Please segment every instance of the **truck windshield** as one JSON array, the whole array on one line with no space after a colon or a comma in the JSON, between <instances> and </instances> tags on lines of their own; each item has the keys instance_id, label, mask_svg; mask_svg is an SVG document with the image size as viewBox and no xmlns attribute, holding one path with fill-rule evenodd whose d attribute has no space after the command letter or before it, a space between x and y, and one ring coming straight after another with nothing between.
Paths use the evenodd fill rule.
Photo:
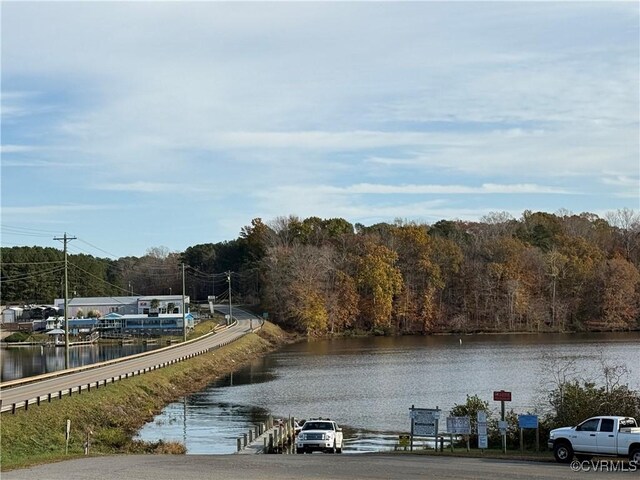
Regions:
<instances>
[{"instance_id":1,"label":"truck windshield","mask_svg":"<svg viewBox=\"0 0 640 480\"><path fill-rule=\"evenodd\" d=\"M333 430L333 426L332 423L328 422L314 422L306 421L302 429L303 430Z\"/></svg>"}]
</instances>

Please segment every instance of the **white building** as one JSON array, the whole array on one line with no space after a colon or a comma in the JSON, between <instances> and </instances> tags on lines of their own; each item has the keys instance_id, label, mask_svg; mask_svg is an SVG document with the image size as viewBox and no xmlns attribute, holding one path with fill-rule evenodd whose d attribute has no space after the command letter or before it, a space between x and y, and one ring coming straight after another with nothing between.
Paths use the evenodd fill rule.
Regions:
<instances>
[{"instance_id":1,"label":"white building","mask_svg":"<svg viewBox=\"0 0 640 480\"><path fill-rule=\"evenodd\" d=\"M9 323L15 323L22 319L24 309L16 306L5 308L2 312L2 323L6 324Z\"/></svg>"},{"instance_id":2,"label":"white building","mask_svg":"<svg viewBox=\"0 0 640 480\"><path fill-rule=\"evenodd\" d=\"M102 317L110 313L116 313L121 315L140 314L182 314L182 295L159 295L157 296L137 296L115 297L83 297L69 299L68 314L70 318L77 317L79 312L85 317L91 311L98 311ZM64 299L56 299L54 302L55 308L64 309ZM190 300L189 296L185 296L185 306L186 312L189 312L189 304Z\"/></svg>"}]
</instances>

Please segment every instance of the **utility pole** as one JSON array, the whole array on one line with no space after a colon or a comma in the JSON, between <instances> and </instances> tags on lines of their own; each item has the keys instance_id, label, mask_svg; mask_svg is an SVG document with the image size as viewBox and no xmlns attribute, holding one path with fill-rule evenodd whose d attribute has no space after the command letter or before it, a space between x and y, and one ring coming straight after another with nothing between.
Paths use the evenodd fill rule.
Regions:
<instances>
[{"instance_id":1,"label":"utility pole","mask_svg":"<svg viewBox=\"0 0 640 480\"><path fill-rule=\"evenodd\" d=\"M186 343L187 337L186 313L185 310L185 266L183 262L182 265L182 308L183 330L183 341L185 341Z\"/></svg>"},{"instance_id":2,"label":"utility pole","mask_svg":"<svg viewBox=\"0 0 640 480\"><path fill-rule=\"evenodd\" d=\"M54 237L54 240L63 240L64 258L64 319L65 341L65 369L70 369L69 360L69 335L68 312L68 262L67 247L68 241L76 239L76 237L68 237L65 231L63 238Z\"/></svg>"},{"instance_id":3,"label":"utility pole","mask_svg":"<svg viewBox=\"0 0 640 480\"><path fill-rule=\"evenodd\" d=\"M231 288L231 271L227 271L227 277L229 288L228 292L229 308L229 318L227 322L227 326L228 325L232 322L232 309Z\"/></svg>"}]
</instances>

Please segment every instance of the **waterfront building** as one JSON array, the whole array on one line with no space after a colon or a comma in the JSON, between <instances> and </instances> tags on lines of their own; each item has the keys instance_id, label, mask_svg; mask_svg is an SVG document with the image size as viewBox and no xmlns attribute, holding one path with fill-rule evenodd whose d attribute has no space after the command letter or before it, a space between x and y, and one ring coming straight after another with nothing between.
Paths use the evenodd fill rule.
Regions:
<instances>
[{"instance_id":1,"label":"waterfront building","mask_svg":"<svg viewBox=\"0 0 640 480\"><path fill-rule=\"evenodd\" d=\"M104 316L110 313L116 313L121 315L136 314L182 314L182 295L158 295L154 296L130 296L108 297L80 297L69 299L68 310L68 314L70 318L77 317L79 313L83 316L87 316L89 312L99 313L99 316ZM59 309L64 309L64 299L59 299L54 300L54 305ZM185 296L186 313L190 312L188 307L190 300L189 296Z\"/></svg>"}]
</instances>

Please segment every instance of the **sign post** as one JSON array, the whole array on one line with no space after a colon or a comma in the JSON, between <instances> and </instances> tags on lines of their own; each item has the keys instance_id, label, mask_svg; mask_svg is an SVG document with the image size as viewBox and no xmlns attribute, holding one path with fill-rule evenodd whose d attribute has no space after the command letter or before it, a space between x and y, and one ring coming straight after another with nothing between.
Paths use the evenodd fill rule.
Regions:
<instances>
[{"instance_id":1,"label":"sign post","mask_svg":"<svg viewBox=\"0 0 640 480\"><path fill-rule=\"evenodd\" d=\"M488 448L487 422L487 415L485 411L481 410L477 412L477 423L478 445L479 449L483 450Z\"/></svg>"},{"instance_id":2,"label":"sign post","mask_svg":"<svg viewBox=\"0 0 640 480\"><path fill-rule=\"evenodd\" d=\"M466 416L459 417L447 417L447 430L450 434L451 450L453 453L454 449L454 435L463 435L466 437L467 451L471 450L470 449L469 442L469 436L471 433L471 428L470 417Z\"/></svg>"},{"instance_id":3,"label":"sign post","mask_svg":"<svg viewBox=\"0 0 640 480\"><path fill-rule=\"evenodd\" d=\"M414 436L428 437L432 436L436 438L436 451L437 449L438 424L440 416L440 410L437 406L435 409L417 408L413 405L410 409L411 429L411 435L410 450L413 451L413 442Z\"/></svg>"},{"instance_id":4,"label":"sign post","mask_svg":"<svg viewBox=\"0 0 640 480\"><path fill-rule=\"evenodd\" d=\"M524 451L523 432L524 429L536 429L536 451L539 451L539 434L538 415L519 415L518 420L520 431L520 445L521 451Z\"/></svg>"},{"instance_id":5,"label":"sign post","mask_svg":"<svg viewBox=\"0 0 640 480\"><path fill-rule=\"evenodd\" d=\"M68 453L68 448L70 436L71 424L71 420L67 419L66 423L65 436L65 443L66 441L65 450L65 455L69 454Z\"/></svg>"},{"instance_id":6,"label":"sign post","mask_svg":"<svg viewBox=\"0 0 640 480\"><path fill-rule=\"evenodd\" d=\"M512 397L511 392L502 390L498 391L493 391L493 397L494 401L501 401L501 417L502 425L500 425L501 434L502 434L503 451L506 455L506 433L505 410L505 401L512 401Z\"/></svg>"}]
</instances>

